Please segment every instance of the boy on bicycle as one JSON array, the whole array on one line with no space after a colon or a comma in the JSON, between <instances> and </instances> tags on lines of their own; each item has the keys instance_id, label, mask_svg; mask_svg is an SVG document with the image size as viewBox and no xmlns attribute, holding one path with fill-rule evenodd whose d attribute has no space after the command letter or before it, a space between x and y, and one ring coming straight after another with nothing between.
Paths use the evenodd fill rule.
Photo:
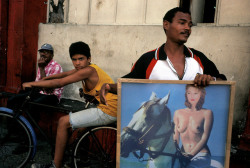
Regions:
<instances>
[{"instance_id":1,"label":"boy on bicycle","mask_svg":"<svg viewBox=\"0 0 250 168\"><path fill-rule=\"evenodd\" d=\"M43 81L23 83L23 89L29 87L54 88L58 88L75 82L82 81L84 95L85 94L93 96L96 100L100 101L99 91L104 83L114 83L112 79L100 68L96 65L91 63L91 57L90 50L89 46L85 43L80 41L71 44L69 51L70 56L75 69L65 72L47 77ZM117 109L117 95L110 93L107 96L108 106L99 103L96 108L90 108L61 117L59 120L57 131L55 151L54 159L51 163L44 165L35 163L30 167L35 168L47 167L50 168L60 168L62 165L62 161L68 138L68 131L71 126L73 129L93 126L104 125L112 123L116 121Z\"/></svg>"}]
</instances>

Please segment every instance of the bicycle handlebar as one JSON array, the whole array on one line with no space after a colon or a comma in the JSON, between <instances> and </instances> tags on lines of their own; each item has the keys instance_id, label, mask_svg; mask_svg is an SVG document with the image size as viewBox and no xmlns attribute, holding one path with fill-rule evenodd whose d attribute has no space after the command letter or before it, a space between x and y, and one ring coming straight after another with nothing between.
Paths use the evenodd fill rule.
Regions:
<instances>
[{"instance_id":1,"label":"bicycle handlebar","mask_svg":"<svg viewBox=\"0 0 250 168\"><path fill-rule=\"evenodd\" d=\"M43 88L37 87L28 87L30 88L25 88L25 91L29 92L28 96L26 96L22 104L19 108L19 109L23 109L27 104L30 104L42 107L44 107L55 110L59 110L61 112L65 113L69 113L71 110L60 107L44 104L32 102L32 94L33 96L34 92L38 92ZM9 98L15 95L16 95L16 93L6 92L0 92L0 98Z\"/></svg>"},{"instance_id":2,"label":"bicycle handlebar","mask_svg":"<svg viewBox=\"0 0 250 168\"><path fill-rule=\"evenodd\" d=\"M17 95L15 93L7 92L0 92L0 98L8 98L14 95Z\"/></svg>"}]
</instances>

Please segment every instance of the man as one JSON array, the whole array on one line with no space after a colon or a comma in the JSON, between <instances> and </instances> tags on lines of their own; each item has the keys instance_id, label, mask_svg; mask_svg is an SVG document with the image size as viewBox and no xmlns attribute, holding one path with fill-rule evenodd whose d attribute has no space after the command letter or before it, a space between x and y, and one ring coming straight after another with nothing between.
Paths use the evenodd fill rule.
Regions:
<instances>
[{"instance_id":1,"label":"man","mask_svg":"<svg viewBox=\"0 0 250 168\"><path fill-rule=\"evenodd\" d=\"M194 80L195 85L208 85L209 81L218 80L227 80L224 74L220 74L213 62L208 59L204 54L192 48L188 48L184 45L187 41L191 33L192 21L190 12L181 8L177 7L168 11L165 15L163 19L163 28L165 32L167 40L165 44L154 50L146 53L141 56L133 67L131 72L122 77L125 78L152 79L153 80ZM106 92L117 93L117 84L104 84L100 92L101 96L101 101L103 104L107 104L105 96Z\"/></svg>"},{"instance_id":2,"label":"man","mask_svg":"<svg viewBox=\"0 0 250 168\"><path fill-rule=\"evenodd\" d=\"M53 60L53 55L54 51L52 46L49 44L43 44L39 50L40 57L38 61L38 67L36 79L35 81L38 81L43 79L45 80L48 76L56 74L64 72L63 71L61 65L57 63L57 62ZM52 94L45 91L41 91L40 93L42 94L55 95L57 98L59 103L62 93L63 89L63 87L59 88L54 89Z\"/></svg>"},{"instance_id":3,"label":"man","mask_svg":"<svg viewBox=\"0 0 250 168\"><path fill-rule=\"evenodd\" d=\"M62 68L60 64L53 60L54 52L52 45L46 43L41 46L42 47L38 50L40 57L38 60L38 68L36 77L35 81L38 81L43 80L47 77L51 75L57 74L63 72ZM55 105L59 103L63 91L63 87L52 90L44 90L34 94L32 97L32 101L38 103L50 105ZM8 99L7 106L12 109L17 108L21 105L21 103L30 92L24 91L20 91L20 93ZM31 106L30 104L30 110L31 110L37 107L35 106Z\"/></svg>"},{"instance_id":4,"label":"man","mask_svg":"<svg viewBox=\"0 0 250 168\"><path fill-rule=\"evenodd\" d=\"M224 74L220 74L213 62L208 59L204 54L194 49L186 47L183 43L186 43L191 33L192 21L190 12L181 8L177 7L170 10L166 13L163 19L163 28L165 32L166 36L166 43L154 50L146 53L141 56L133 67L130 73L122 77L125 78L152 79L153 80L193 80L195 85L208 85L210 81L219 80L227 80ZM104 95L108 92L117 93L117 84L104 84L100 92L101 96L101 103L108 104ZM193 158L193 154L186 153L183 155L188 157L186 158ZM198 162L197 157L194 161ZM194 164L191 161L190 165ZM201 151L197 151L197 153Z\"/></svg>"},{"instance_id":5,"label":"man","mask_svg":"<svg viewBox=\"0 0 250 168\"><path fill-rule=\"evenodd\" d=\"M70 56L75 69L48 77L46 80L35 82L24 83L23 88L31 87L33 86L45 88L56 88L80 81L82 81L83 85L83 92L88 95L93 96L96 100L100 101L99 91L104 83L114 83L112 79L100 68L96 65L90 63L91 61L90 49L88 45L83 42L78 42L71 44L69 50ZM61 168L63 156L67 142L68 136L68 130L71 126L74 129L78 128L82 128L92 126L104 125L112 123L116 121L117 109L117 95L112 94L108 93L106 98L109 105L108 107L102 104L98 104L97 108L91 108L77 112L61 117L59 120L57 131L55 153L54 160L50 163L46 165L34 164L30 167L35 168L45 167L52 168Z\"/></svg>"}]
</instances>

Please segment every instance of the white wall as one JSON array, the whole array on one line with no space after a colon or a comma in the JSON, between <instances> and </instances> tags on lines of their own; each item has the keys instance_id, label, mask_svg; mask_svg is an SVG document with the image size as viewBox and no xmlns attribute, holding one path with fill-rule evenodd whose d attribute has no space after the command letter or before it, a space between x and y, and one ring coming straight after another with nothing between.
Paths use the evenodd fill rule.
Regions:
<instances>
[{"instance_id":1,"label":"white wall","mask_svg":"<svg viewBox=\"0 0 250 168\"><path fill-rule=\"evenodd\" d=\"M236 0L238 1L232 0L220 0L220 5L219 3L220 10L219 15L219 19L218 23L221 24L248 24L249 26L250 22L250 9L249 11L250 5L250 1L248 0Z\"/></svg>"},{"instance_id":2,"label":"white wall","mask_svg":"<svg viewBox=\"0 0 250 168\"><path fill-rule=\"evenodd\" d=\"M71 61L69 57L68 48L72 42L81 41L88 43L91 49L92 57L92 62L97 64L102 68L115 80L129 72L133 64L142 54L159 46L165 42L166 38L162 26L162 19L167 10L178 5L179 0L83 0L69 0L68 12L68 22L64 24L39 24L39 46L46 42L50 43L54 46L55 52L55 58L63 67L65 71L73 68ZM250 5L250 0L219 0L217 7L217 19L215 24L199 24L192 28L192 34L186 45L201 51L216 64L218 69L227 76L228 80L236 81L236 93L235 100L234 121L244 118L246 115L245 105L247 104L250 84L250 69L248 65L250 61L250 46L249 48L250 40L250 12L247 7ZM78 89L81 84L73 84L65 88L64 97L78 98Z\"/></svg>"},{"instance_id":3,"label":"white wall","mask_svg":"<svg viewBox=\"0 0 250 168\"><path fill-rule=\"evenodd\" d=\"M83 0L85 1L79 0L69 0L69 4L68 23L83 24L95 24L108 25L106 24L113 25L133 25L152 24L156 24L160 25L163 17L166 11L176 6L178 6L179 2L178 0Z\"/></svg>"}]
</instances>

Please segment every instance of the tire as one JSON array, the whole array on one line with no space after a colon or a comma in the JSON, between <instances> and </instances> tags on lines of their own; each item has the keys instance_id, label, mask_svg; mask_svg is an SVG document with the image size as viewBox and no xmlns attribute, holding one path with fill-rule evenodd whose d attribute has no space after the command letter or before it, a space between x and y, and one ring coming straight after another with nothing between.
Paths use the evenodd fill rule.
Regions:
<instances>
[{"instance_id":1,"label":"tire","mask_svg":"<svg viewBox=\"0 0 250 168\"><path fill-rule=\"evenodd\" d=\"M79 168L89 166L87 167L100 168L115 168L116 166L116 135L117 129L112 127L108 127L102 126L104 127L99 127L93 128L89 131L82 135L80 139L77 143L74 149L74 157L73 155L74 164L75 168Z\"/></svg>"},{"instance_id":2,"label":"tire","mask_svg":"<svg viewBox=\"0 0 250 168\"><path fill-rule=\"evenodd\" d=\"M29 126L29 122L27 126L28 121L22 116L21 116L14 120L13 117L12 110L5 108L5 111L1 111L4 108L1 108L0 112L0 167L3 168L7 168L11 167L20 168L24 167L29 160L34 156L35 152L35 148L36 144L34 144L34 138L36 137L32 137L32 133L34 133Z\"/></svg>"}]
</instances>

